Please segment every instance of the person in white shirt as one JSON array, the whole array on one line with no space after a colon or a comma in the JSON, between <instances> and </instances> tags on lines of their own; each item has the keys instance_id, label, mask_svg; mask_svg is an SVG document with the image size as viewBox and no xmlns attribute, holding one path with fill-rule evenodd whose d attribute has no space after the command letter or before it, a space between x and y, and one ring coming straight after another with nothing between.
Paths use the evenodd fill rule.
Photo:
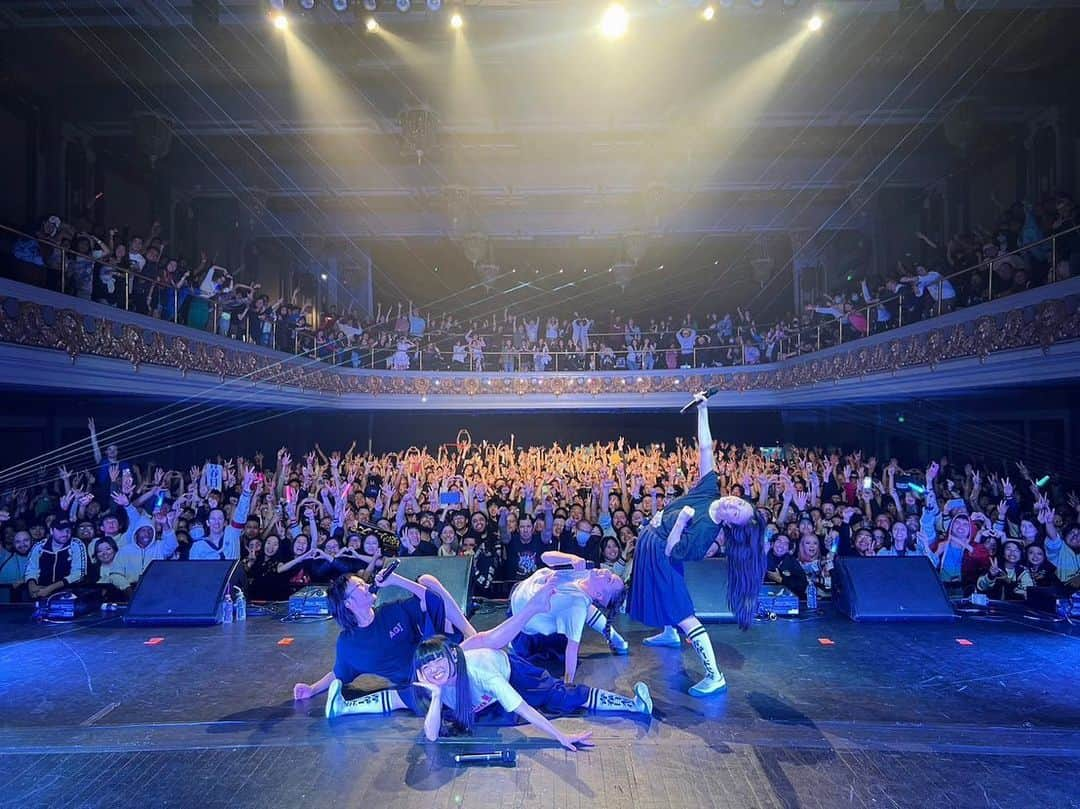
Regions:
<instances>
[{"instance_id":1,"label":"person in white shirt","mask_svg":"<svg viewBox=\"0 0 1080 809\"><path fill-rule=\"evenodd\" d=\"M931 299L942 307L942 311L951 311L956 295L955 288L938 270L928 270L923 264L916 267L917 275L900 278L901 282L912 284L916 297L922 297L925 292L929 292Z\"/></svg>"},{"instance_id":2,"label":"person in white shirt","mask_svg":"<svg viewBox=\"0 0 1080 809\"><path fill-rule=\"evenodd\" d=\"M608 569L587 568L586 560L574 555L555 551L542 553L542 562L550 567L538 571L515 586L510 596L510 613L517 614L544 587L554 585L556 589L549 610L532 618L512 643L512 650L530 662L543 663L547 657L565 658L564 682L573 683L575 679L582 631L587 626L604 635L615 654L628 653L628 644L610 624L602 611L617 608L622 601L625 589L622 579Z\"/></svg>"},{"instance_id":3,"label":"person in white shirt","mask_svg":"<svg viewBox=\"0 0 1080 809\"><path fill-rule=\"evenodd\" d=\"M151 561L172 559L178 547L178 543L174 532L170 530L164 532L162 538L156 538L153 519L131 506L128 497L121 493L113 493L112 500L125 508L128 517L130 541L117 551L111 567L112 571L123 577L126 583L121 589L136 585Z\"/></svg>"},{"instance_id":4,"label":"person in white shirt","mask_svg":"<svg viewBox=\"0 0 1080 809\"><path fill-rule=\"evenodd\" d=\"M232 519L226 526L226 517L223 509L214 507L210 512L207 521L208 535L196 539L194 533L191 534L193 540L188 553L189 560L222 559L240 559L240 540L250 508L254 489L255 473L254 468L249 467L244 470L243 477L242 493L232 515Z\"/></svg>"},{"instance_id":5,"label":"person in white shirt","mask_svg":"<svg viewBox=\"0 0 1080 809\"><path fill-rule=\"evenodd\" d=\"M653 705L648 686L643 682L635 683L633 698L602 689L564 683L515 654L502 649L498 638L479 633L457 645L438 637L422 641L413 660L418 675L417 686L425 691L429 700L424 722L425 737L431 742L438 739L442 723L444 706L456 726L465 732L472 732L477 715L497 704L507 713L514 713L571 751L591 746L591 732L568 734L561 732L539 709L560 715L582 709L591 712L619 712L651 716Z\"/></svg>"}]
</instances>

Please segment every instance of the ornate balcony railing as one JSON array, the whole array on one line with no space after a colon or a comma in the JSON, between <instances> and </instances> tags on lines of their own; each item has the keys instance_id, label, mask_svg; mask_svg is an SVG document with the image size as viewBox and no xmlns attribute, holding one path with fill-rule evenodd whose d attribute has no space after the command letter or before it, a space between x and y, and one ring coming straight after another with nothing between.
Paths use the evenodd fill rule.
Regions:
<instances>
[{"instance_id":1,"label":"ornate balcony railing","mask_svg":"<svg viewBox=\"0 0 1080 809\"><path fill-rule=\"evenodd\" d=\"M489 350L454 355L451 345L464 335L440 334L425 345L441 345L441 351L418 350L413 339L401 334L401 345L357 346L340 339L320 340L318 331L289 329L277 320L268 321L266 330L250 316L237 323L215 297L206 298L193 286L167 284L129 268L110 266L113 284L111 293L87 285L86 269L99 261L55 242L0 226L0 235L13 246L4 264L9 278L85 299L103 295L111 308L187 329L183 344L198 343L207 335L227 335L235 340L335 366L401 372L470 371L489 374L629 372L706 370L763 364L803 356L917 323L925 323L951 312L958 299L947 303L946 290L955 287L979 290L973 297L983 304L1014 295L994 278L1002 268L1034 258L1048 266L1047 286L1062 281L1058 267L1069 243L1080 235L1080 225L919 286L930 306L921 307L920 317L914 320L898 294L837 312L834 318L767 338L751 339L749 333L682 350L658 346L652 351L629 351L623 342L626 335L592 332L593 346L565 350ZM878 307L892 310L892 318L885 323L877 318ZM601 349L595 344L606 340L618 346ZM758 334L769 334L773 326L759 326ZM660 336L643 330L642 339ZM498 339L496 334L481 334L485 338Z\"/></svg>"},{"instance_id":2,"label":"ornate balcony railing","mask_svg":"<svg viewBox=\"0 0 1080 809\"><path fill-rule=\"evenodd\" d=\"M186 395L268 406L292 404L336 408L396 408L423 398L429 407L544 408L662 407L682 402L688 393L704 387L719 387L718 406L769 406L872 396L886 397L924 389L936 378L943 387L961 378L971 386L1014 384L1039 376L1042 380L1080 377L1080 279L1070 279L812 354L754 366L725 368L563 373L391 372L338 367L309 356L293 356L209 334L193 334L187 328L11 281L0 279L0 372L10 384L47 388L111 390L170 398Z\"/></svg>"}]
</instances>

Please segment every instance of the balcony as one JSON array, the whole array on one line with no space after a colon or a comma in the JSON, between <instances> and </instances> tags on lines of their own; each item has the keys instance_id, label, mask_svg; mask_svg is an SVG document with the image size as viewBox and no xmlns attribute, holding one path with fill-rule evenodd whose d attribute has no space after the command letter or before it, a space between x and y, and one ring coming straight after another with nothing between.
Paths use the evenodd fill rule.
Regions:
<instances>
[{"instance_id":1,"label":"balcony","mask_svg":"<svg viewBox=\"0 0 1080 809\"><path fill-rule=\"evenodd\" d=\"M295 355L193 329L184 325L69 296L58 290L0 278L0 365L10 386L32 389L120 393L166 399L190 397L245 406L364 410L425 409L548 410L662 409L682 405L690 393L708 386L720 389L713 403L717 408L772 408L905 399L1015 385L1070 380L1080 376L1080 278L1071 278L866 337L837 327L834 346L817 348L824 340L821 328L789 336L779 344L775 361L726 367L599 371L471 371L359 369L331 363L317 348ZM37 280L38 284L50 280L44 270Z\"/></svg>"}]
</instances>

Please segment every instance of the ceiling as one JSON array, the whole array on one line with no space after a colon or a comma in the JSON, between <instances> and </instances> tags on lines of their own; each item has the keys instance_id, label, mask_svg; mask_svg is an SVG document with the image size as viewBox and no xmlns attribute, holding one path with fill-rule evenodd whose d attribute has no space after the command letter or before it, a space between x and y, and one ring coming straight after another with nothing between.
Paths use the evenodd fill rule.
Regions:
<instances>
[{"instance_id":1,"label":"ceiling","mask_svg":"<svg viewBox=\"0 0 1080 809\"><path fill-rule=\"evenodd\" d=\"M139 155L135 113L150 111L168 120L171 142L155 169L190 199L235 199L267 240L326 238L371 255L384 288L419 301L475 298L473 314L483 314L490 299L461 243L469 233L486 234L504 286L528 296L512 269L551 281L542 295L556 295L558 269L597 272L627 258L626 233L647 235L632 295L665 294L675 277L685 298L727 287L735 295L752 259L768 253L780 267L790 258L790 236L863 229L877 189L928 189L968 157L944 136L941 124L962 99L972 99L982 146L1015 137L1035 111L1063 99L1062 66L1076 68L1077 57L1060 31L1080 29L1075 3L993 0L927 13L945 3L872 0L819 4L828 22L819 36L804 33L809 5L770 0L759 10L740 0L706 25L685 1L628 3L635 16L629 36L616 44L597 39L594 25L603 3L468 1L464 33L452 33L441 13L380 11L381 34L366 34L360 9L338 16L324 2L282 36L267 23L265 1L225 0L217 4L187 0L43 0L0 4L0 88L42 102L61 100L64 116L101 154ZM582 299L626 294L610 280ZM407 111L430 127L408 137ZM719 282L708 267L726 268Z\"/></svg>"}]
</instances>

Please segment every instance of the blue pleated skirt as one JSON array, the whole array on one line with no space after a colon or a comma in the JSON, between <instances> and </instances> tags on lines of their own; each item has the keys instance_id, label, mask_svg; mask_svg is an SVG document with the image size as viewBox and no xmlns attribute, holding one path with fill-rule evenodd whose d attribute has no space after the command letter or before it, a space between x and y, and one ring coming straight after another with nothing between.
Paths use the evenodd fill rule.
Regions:
<instances>
[{"instance_id":1,"label":"blue pleated skirt","mask_svg":"<svg viewBox=\"0 0 1080 809\"><path fill-rule=\"evenodd\" d=\"M673 625L693 615L695 611L684 579L682 563L671 560L665 553L666 539L650 526L646 526L636 543L628 612L633 619L649 626Z\"/></svg>"}]
</instances>

